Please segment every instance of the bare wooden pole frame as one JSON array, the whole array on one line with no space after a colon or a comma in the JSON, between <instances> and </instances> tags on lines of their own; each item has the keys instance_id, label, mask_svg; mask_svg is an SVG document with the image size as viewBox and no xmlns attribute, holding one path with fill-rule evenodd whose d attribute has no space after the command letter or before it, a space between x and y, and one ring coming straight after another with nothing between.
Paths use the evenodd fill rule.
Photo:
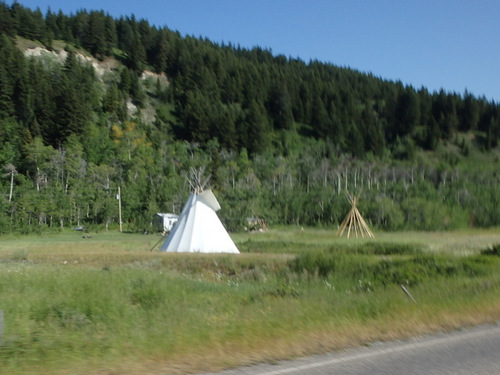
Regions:
<instances>
[{"instance_id":1,"label":"bare wooden pole frame","mask_svg":"<svg viewBox=\"0 0 500 375\"><path fill-rule=\"evenodd\" d=\"M351 232L352 230L355 236L374 238L375 237L366 222L357 208L357 204L359 200L360 195L355 196L351 194L348 194L347 198L351 205L351 209L350 210L342 222L339 228L338 232L338 236L342 236L347 228L347 238L350 238Z\"/></svg>"}]
</instances>

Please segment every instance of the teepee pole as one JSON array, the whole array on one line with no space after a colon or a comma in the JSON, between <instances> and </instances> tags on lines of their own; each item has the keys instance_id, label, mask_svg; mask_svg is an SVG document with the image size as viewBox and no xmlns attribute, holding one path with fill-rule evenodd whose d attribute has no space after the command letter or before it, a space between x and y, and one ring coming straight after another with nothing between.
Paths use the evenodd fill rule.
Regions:
<instances>
[{"instance_id":1,"label":"teepee pole","mask_svg":"<svg viewBox=\"0 0 500 375\"><path fill-rule=\"evenodd\" d=\"M352 225L352 219L353 219L351 215L349 217L348 229L347 236L348 239L350 237L350 233Z\"/></svg>"}]
</instances>

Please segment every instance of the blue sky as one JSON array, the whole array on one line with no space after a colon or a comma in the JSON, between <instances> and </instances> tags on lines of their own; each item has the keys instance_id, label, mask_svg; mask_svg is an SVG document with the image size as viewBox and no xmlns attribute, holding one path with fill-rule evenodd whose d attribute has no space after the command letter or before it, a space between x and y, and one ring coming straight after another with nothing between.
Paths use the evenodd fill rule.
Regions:
<instances>
[{"instance_id":1,"label":"blue sky","mask_svg":"<svg viewBox=\"0 0 500 375\"><path fill-rule=\"evenodd\" d=\"M465 89L475 95L500 103L500 0L263 0L133 0L88 0L84 1L62 0L17 0L21 5L34 9L38 7L44 14L50 6L52 11L61 10L68 15L81 9L92 10L103 10L115 18L134 14L137 19L147 19L152 25L165 26L184 35L203 36L215 42L229 42L247 48L258 46L272 50L273 54L302 59L307 62L311 59L351 68L390 80L399 80L416 88L425 87L432 91L443 90L463 94Z\"/></svg>"}]
</instances>

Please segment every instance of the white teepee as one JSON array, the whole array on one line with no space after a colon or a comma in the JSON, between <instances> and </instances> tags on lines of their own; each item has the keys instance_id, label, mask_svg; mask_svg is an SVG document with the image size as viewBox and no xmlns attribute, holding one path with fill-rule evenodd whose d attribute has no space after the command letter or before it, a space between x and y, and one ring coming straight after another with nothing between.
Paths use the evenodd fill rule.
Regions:
<instances>
[{"instance_id":1,"label":"white teepee","mask_svg":"<svg viewBox=\"0 0 500 375\"><path fill-rule=\"evenodd\" d=\"M171 252L189 252L212 253L240 253L218 217L216 213L221 207L211 190L204 190L196 189L190 195L182 211L176 224L162 246L160 251Z\"/></svg>"}]
</instances>

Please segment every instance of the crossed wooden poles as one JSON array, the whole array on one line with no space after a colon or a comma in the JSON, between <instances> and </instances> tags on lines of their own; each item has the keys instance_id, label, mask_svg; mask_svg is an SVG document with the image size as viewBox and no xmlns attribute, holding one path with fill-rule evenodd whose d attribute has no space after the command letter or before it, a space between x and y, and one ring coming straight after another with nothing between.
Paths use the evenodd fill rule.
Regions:
<instances>
[{"instance_id":1,"label":"crossed wooden poles","mask_svg":"<svg viewBox=\"0 0 500 375\"><path fill-rule=\"evenodd\" d=\"M345 230L347 229L347 238L349 238L351 234L351 230L357 236L374 238L373 234L357 208L357 205L360 195L355 196L349 193L347 197L351 204L351 208L341 224L338 231L338 236L342 236Z\"/></svg>"}]
</instances>

